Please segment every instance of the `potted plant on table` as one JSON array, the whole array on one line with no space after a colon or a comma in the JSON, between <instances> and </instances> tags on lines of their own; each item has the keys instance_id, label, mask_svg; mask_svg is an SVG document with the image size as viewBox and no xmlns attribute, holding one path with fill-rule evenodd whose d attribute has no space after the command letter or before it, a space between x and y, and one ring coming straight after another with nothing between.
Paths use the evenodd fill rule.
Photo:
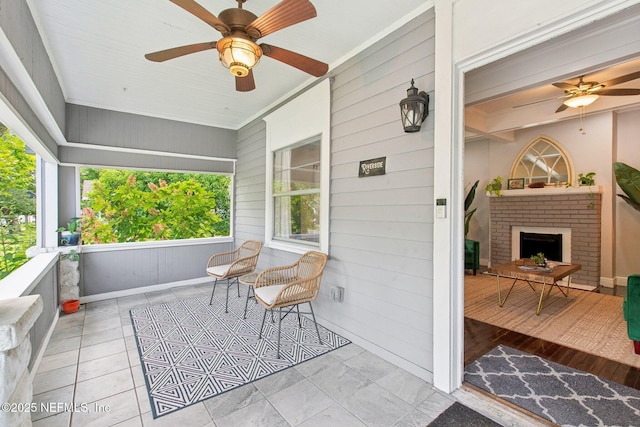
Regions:
<instances>
[{"instance_id":1,"label":"potted plant on table","mask_svg":"<svg viewBox=\"0 0 640 427\"><path fill-rule=\"evenodd\" d=\"M544 253L540 252L536 254L531 256L530 258L537 266L542 267L546 267L546 259Z\"/></svg>"}]
</instances>

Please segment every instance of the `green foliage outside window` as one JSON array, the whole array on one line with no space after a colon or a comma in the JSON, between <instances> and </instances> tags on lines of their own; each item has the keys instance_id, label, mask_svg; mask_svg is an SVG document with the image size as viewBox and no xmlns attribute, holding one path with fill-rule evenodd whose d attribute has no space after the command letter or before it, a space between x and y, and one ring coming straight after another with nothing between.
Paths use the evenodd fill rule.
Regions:
<instances>
[{"instance_id":1,"label":"green foliage outside window","mask_svg":"<svg viewBox=\"0 0 640 427\"><path fill-rule=\"evenodd\" d=\"M36 230L35 223L29 221L34 219L36 209L35 188L35 155L27 152L25 144L20 138L13 134L4 126L0 124L0 280L27 261L25 250L36 243Z\"/></svg>"},{"instance_id":2,"label":"green foliage outside window","mask_svg":"<svg viewBox=\"0 0 640 427\"><path fill-rule=\"evenodd\" d=\"M82 236L83 242L87 244L199 238L229 235L230 223L229 206L229 190L230 178L226 176L212 175L133 171L102 169L82 169L81 178L84 187L91 180L91 191L83 195Z\"/></svg>"}]
</instances>

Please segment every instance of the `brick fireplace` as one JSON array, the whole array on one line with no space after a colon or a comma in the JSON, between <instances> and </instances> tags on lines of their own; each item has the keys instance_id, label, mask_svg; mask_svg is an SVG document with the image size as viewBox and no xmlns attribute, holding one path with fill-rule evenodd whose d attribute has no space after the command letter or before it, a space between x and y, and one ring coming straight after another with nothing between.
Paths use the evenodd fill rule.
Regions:
<instances>
[{"instance_id":1,"label":"brick fireplace","mask_svg":"<svg viewBox=\"0 0 640 427\"><path fill-rule=\"evenodd\" d=\"M601 193L584 188L555 188L512 190L503 191L503 197L490 197L491 236L491 264L495 265L511 261L514 257L512 249L513 229L518 227L540 229L569 229L570 241L569 259L562 260L582 264L582 269L573 275L572 281L577 284L593 287L599 286L600 280L601 246Z\"/></svg>"}]
</instances>

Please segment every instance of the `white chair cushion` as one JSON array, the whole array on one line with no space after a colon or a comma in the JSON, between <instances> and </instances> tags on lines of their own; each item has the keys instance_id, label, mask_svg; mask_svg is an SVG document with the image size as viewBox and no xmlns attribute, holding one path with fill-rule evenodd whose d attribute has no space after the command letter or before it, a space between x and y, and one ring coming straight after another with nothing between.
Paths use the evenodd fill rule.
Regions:
<instances>
[{"instance_id":1,"label":"white chair cushion","mask_svg":"<svg viewBox=\"0 0 640 427\"><path fill-rule=\"evenodd\" d=\"M284 285L272 285L268 286L265 286L255 289L255 295L263 301L268 305L272 305L275 301L277 296L281 290L286 286ZM295 291L302 292L306 290L298 285L294 285L292 288L295 293Z\"/></svg>"},{"instance_id":2,"label":"white chair cushion","mask_svg":"<svg viewBox=\"0 0 640 427\"><path fill-rule=\"evenodd\" d=\"M232 264L222 264L224 265L220 265L212 267L207 268L206 270L208 274L214 276L219 277L223 277L226 275L230 268Z\"/></svg>"},{"instance_id":3,"label":"white chair cushion","mask_svg":"<svg viewBox=\"0 0 640 427\"><path fill-rule=\"evenodd\" d=\"M272 285L270 286L265 286L255 289L255 295L263 301L268 305L272 305L280 291L285 285Z\"/></svg>"}]
</instances>

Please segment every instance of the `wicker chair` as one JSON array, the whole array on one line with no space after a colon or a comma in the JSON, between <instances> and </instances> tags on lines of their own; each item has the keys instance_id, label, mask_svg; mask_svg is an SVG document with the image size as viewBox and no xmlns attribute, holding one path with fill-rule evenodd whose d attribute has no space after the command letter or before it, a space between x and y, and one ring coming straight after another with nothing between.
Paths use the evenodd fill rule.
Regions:
<instances>
[{"instance_id":1,"label":"wicker chair","mask_svg":"<svg viewBox=\"0 0 640 427\"><path fill-rule=\"evenodd\" d=\"M228 303L229 289L232 285L234 281L238 287L238 296L240 296L238 278L243 275L251 273L255 270L262 245L262 242L255 240L248 240L243 243L235 250L226 252L218 253L210 257L206 269L207 274L215 278L214 286L212 292L210 302L211 306L218 280L226 280L227 289L226 296L225 312L228 312Z\"/></svg>"},{"instance_id":2,"label":"wicker chair","mask_svg":"<svg viewBox=\"0 0 640 427\"><path fill-rule=\"evenodd\" d=\"M291 265L266 269L259 274L255 282L254 289L256 299L265 309L259 336L261 339L267 311L268 309L272 313L277 309L278 318L277 347L277 358L280 358L280 345L281 321L295 308L297 313L299 326L302 327L300 315L299 304L309 303L310 311L301 314L311 314L320 344L322 343L315 317L311 303L318 294L323 271L327 261L327 255L316 251L308 251L297 262ZM288 307L288 310L281 310Z\"/></svg>"}]
</instances>

